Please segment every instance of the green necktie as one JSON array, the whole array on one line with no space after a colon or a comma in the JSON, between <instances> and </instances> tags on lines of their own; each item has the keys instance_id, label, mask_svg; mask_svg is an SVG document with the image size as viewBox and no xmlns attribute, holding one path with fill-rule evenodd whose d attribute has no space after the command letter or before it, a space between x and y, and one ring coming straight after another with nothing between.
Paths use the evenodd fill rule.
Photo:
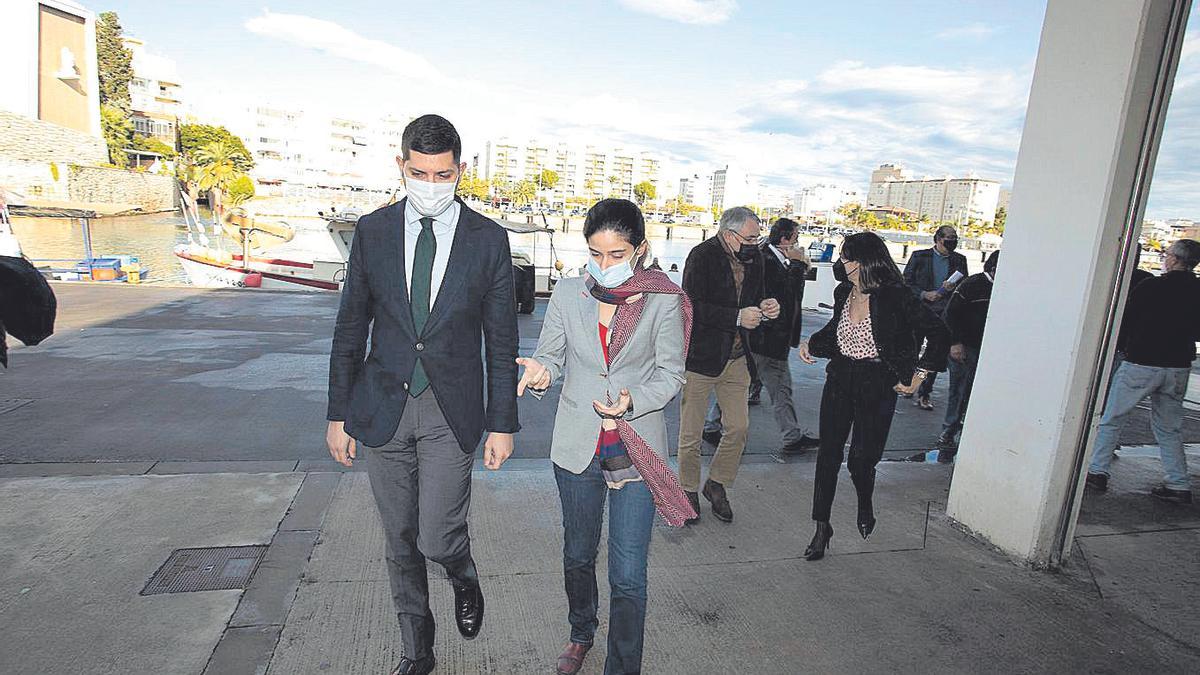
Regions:
<instances>
[{"instance_id":1,"label":"green necktie","mask_svg":"<svg viewBox=\"0 0 1200 675\"><path fill-rule=\"evenodd\" d=\"M423 331L430 314L430 301L434 260L437 244L433 230L434 218L424 217L420 219L422 229L418 237L414 254L411 281L410 306L419 345ZM411 396L416 397L425 391L430 383L418 355L409 391Z\"/></svg>"}]
</instances>

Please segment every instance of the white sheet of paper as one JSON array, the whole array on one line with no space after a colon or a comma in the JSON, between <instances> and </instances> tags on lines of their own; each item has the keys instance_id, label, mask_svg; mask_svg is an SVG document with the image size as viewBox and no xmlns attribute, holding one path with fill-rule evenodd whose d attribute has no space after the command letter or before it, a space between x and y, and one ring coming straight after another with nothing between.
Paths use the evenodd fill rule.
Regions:
<instances>
[{"instance_id":1,"label":"white sheet of paper","mask_svg":"<svg viewBox=\"0 0 1200 675\"><path fill-rule=\"evenodd\" d=\"M963 274L959 271L955 271L947 280L947 283L952 284L956 284L963 278Z\"/></svg>"}]
</instances>

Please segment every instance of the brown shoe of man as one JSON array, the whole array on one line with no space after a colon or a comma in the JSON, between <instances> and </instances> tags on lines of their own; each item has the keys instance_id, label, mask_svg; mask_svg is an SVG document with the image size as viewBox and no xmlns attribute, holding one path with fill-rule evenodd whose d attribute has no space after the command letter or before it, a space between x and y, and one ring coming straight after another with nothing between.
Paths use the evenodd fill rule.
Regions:
<instances>
[{"instance_id":1,"label":"brown shoe of man","mask_svg":"<svg viewBox=\"0 0 1200 675\"><path fill-rule=\"evenodd\" d=\"M583 661L586 655L593 645L589 644L582 644L573 642L569 642L562 653L558 658L556 664L556 675L575 675L581 670Z\"/></svg>"}]
</instances>

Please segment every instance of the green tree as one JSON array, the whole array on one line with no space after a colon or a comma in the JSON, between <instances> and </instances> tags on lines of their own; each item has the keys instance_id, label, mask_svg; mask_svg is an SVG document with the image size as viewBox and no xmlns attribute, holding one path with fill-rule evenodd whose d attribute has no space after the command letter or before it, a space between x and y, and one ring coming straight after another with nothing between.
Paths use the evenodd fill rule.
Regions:
<instances>
[{"instance_id":1,"label":"green tree","mask_svg":"<svg viewBox=\"0 0 1200 675\"><path fill-rule=\"evenodd\" d=\"M230 181L228 187L227 202L230 206L237 207L254 197L256 192L253 180L249 176L242 174Z\"/></svg>"},{"instance_id":2,"label":"green tree","mask_svg":"<svg viewBox=\"0 0 1200 675\"><path fill-rule=\"evenodd\" d=\"M722 212L721 206L714 204L710 209L713 219L713 223L719 223Z\"/></svg>"},{"instance_id":3,"label":"green tree","mask_svg":"<svg viewBox=\"0 0 1200 675\"><path fill-rule=\"evenodd\" d=\"M993 224L993 228L997 229L1001 232L1003 232L1006 223L1007 213L1006 207L1000 205L995 213Z\"/></svg>"},{"instance_id":4,"label":"green tree","mask_svg":"<svg viewBox=\"0 0 1200 675\"><path fill-rule=\"evenodd\" d=\"M880 229L881 221L874 213L866 212L858 220L858 225L867 230L875 230Z\"/></svg>"},{"instance_id":5,"label":"green tree","mask_svg":"<svg viewBox=\"0 0 1200 675\"><path fill-rule=\"evenodd\" d=\"M134 135L131 146L133 149L157 153L168 159L173 159L177 154L174 148L165 143L158 138Z\"/></svg>"},{"instance_id":6,"label":"green tree","mask_svg":"<svg viewBox=\"0 0 1200 675\"><path fill-rule=\"evenodd\" d=\"M99 15L96 25L96 43L101 104L107 104L128 113L131 104L129 86L133 78L132 53L123 43L123 31L116 12L104 12Z\"/></svg>"},{"instance_id":7,"label":"green tree","mask_svg":"<svg viewBox=\"0 0 1200 675\"><path fill-rule=\"evenodd\" d=\"M596 180L589 178L584 180L584 187L586 194L590 197L594 197L596 192L597 187Z\"/></svg>"},{"instance_id":8,"label":"green tree","mask_svg":"<svg viewBox=\"0 0 1200 675\"><path fill-rule=\"evenodd\" d=\"M549 169L543 169L535 175L534 180L539 190L552 190L557 186L560 181L560 177L558 173Z\"/></svg>"},{"instance_id":9,"label":"green tree","mask_svg":"<svg viewBox=\"0 0 1200 675\"><path fill-rule=\"evenodd\" d=\"M217 141L202 147L195 151L195 159L200 169L199 189L210 191L214 211L223 212L224 196L234 181L244 175L237 167L235 159L238 155L237 150L225 142Z\"/></svg>"},{"instance_id":10,"label":"green tree","mask_svg":"<svg viewBox=\"0 0 1200 675\"><path fill-rule=\"evenodd\" d=\"M618 187L621 182L621 176L613 174L606 179L610 186L610 196L616 197L620 196L618 192Z\"/></svg>"},{"instance_id":11,"label":"green tree","mask_svg":"<svg viewBox=\"0 0 1200 675\"><path fill-rule=\"evenodd\" d=\"M537 190L537 185L531 180L526 179L518 182L507 188L506 192L511 203L517 206L521 206L529 203L536 198Z\"/></svg>"},{"instance_id":12,"label":"green tree","mask_svg":"<svg viewBox=\"0 0 1200 675\"><path fill-rule=\"evenodd\" d=\"M124 168L128 166L128 157L124 150L133 144L133 124L126 113L113 105L105 104L101 106L101 123L103 137L108 148L110 162L117 167Z\"/></svg>"},{"instance_id":13,"label":"green tree","mask_svg":"<svg viewBox=\"0 0 1200 675\"><path fill-rule=\"evenodd\" d=\"M465 198L469 198L481 201L486 201L490 195L490 186L488 180L478 176L475 171L468 171L459 182L457 193L459 197Z\"/></svg>"},{"instance_id":14,"label":"green tree","mask_svg":"<svg viewBox=\"0 0 1200 675\"><path fill-rule=\"evenodd\" d=\"M183 154L195 158L196 153L201 149L215 142L223 143L231 150L231 159L239 172L248 173L254 166L254 162L249 152L240 138L234 135L223 126L218 126L203 124L184 124L179 126L180 134L180 149Z\"/></svg>"},{"instance_id":15,"label":"green tree","mask_svg":"<svg viewBox=\"0 0 1200 675\"><path fill-rule=\"evenodd\" d=\"M636 202L640 205L644 205L646 201L656 199L657 195L657 190L655 185L648 181L643 181L633 186L633 192Z\"/></svg>"}]
</instances>

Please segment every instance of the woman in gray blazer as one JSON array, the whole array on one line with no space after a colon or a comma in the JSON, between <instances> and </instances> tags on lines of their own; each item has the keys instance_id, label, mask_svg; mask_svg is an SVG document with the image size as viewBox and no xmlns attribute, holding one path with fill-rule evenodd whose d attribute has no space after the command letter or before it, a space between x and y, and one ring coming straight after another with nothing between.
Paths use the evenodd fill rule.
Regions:
<instances>
[{"instance_id":1,"label":"woman in gray blazer","mask_svg":"<svg viewBox=\"0 0 1200 675\"><path fill-rule=\"evenodd\" d=\"M677 395L684 380L686 348L691 324L691 305L684 292L663 273L645 268L648 248L643 217L637 206L627 200L603 199L587 213L584 232L591 253L586 277L559 280L550 299L536 353L530 358L516 359L525 370L517 388L520 396L528 388L537 399L560 377L565 377L557 411L551 454L563 512L565 585L569 605L570 639L556 665L558 674L576 674L595 637L598 597L595 567L606 499L610 510L608 559L611 596L605 673L638 673L641 667L646 600L646 572L651 530L656 509L670 525L679 526L695 515L667 462L668 450L664 408Z\"/></svg>"}]
</instances>

